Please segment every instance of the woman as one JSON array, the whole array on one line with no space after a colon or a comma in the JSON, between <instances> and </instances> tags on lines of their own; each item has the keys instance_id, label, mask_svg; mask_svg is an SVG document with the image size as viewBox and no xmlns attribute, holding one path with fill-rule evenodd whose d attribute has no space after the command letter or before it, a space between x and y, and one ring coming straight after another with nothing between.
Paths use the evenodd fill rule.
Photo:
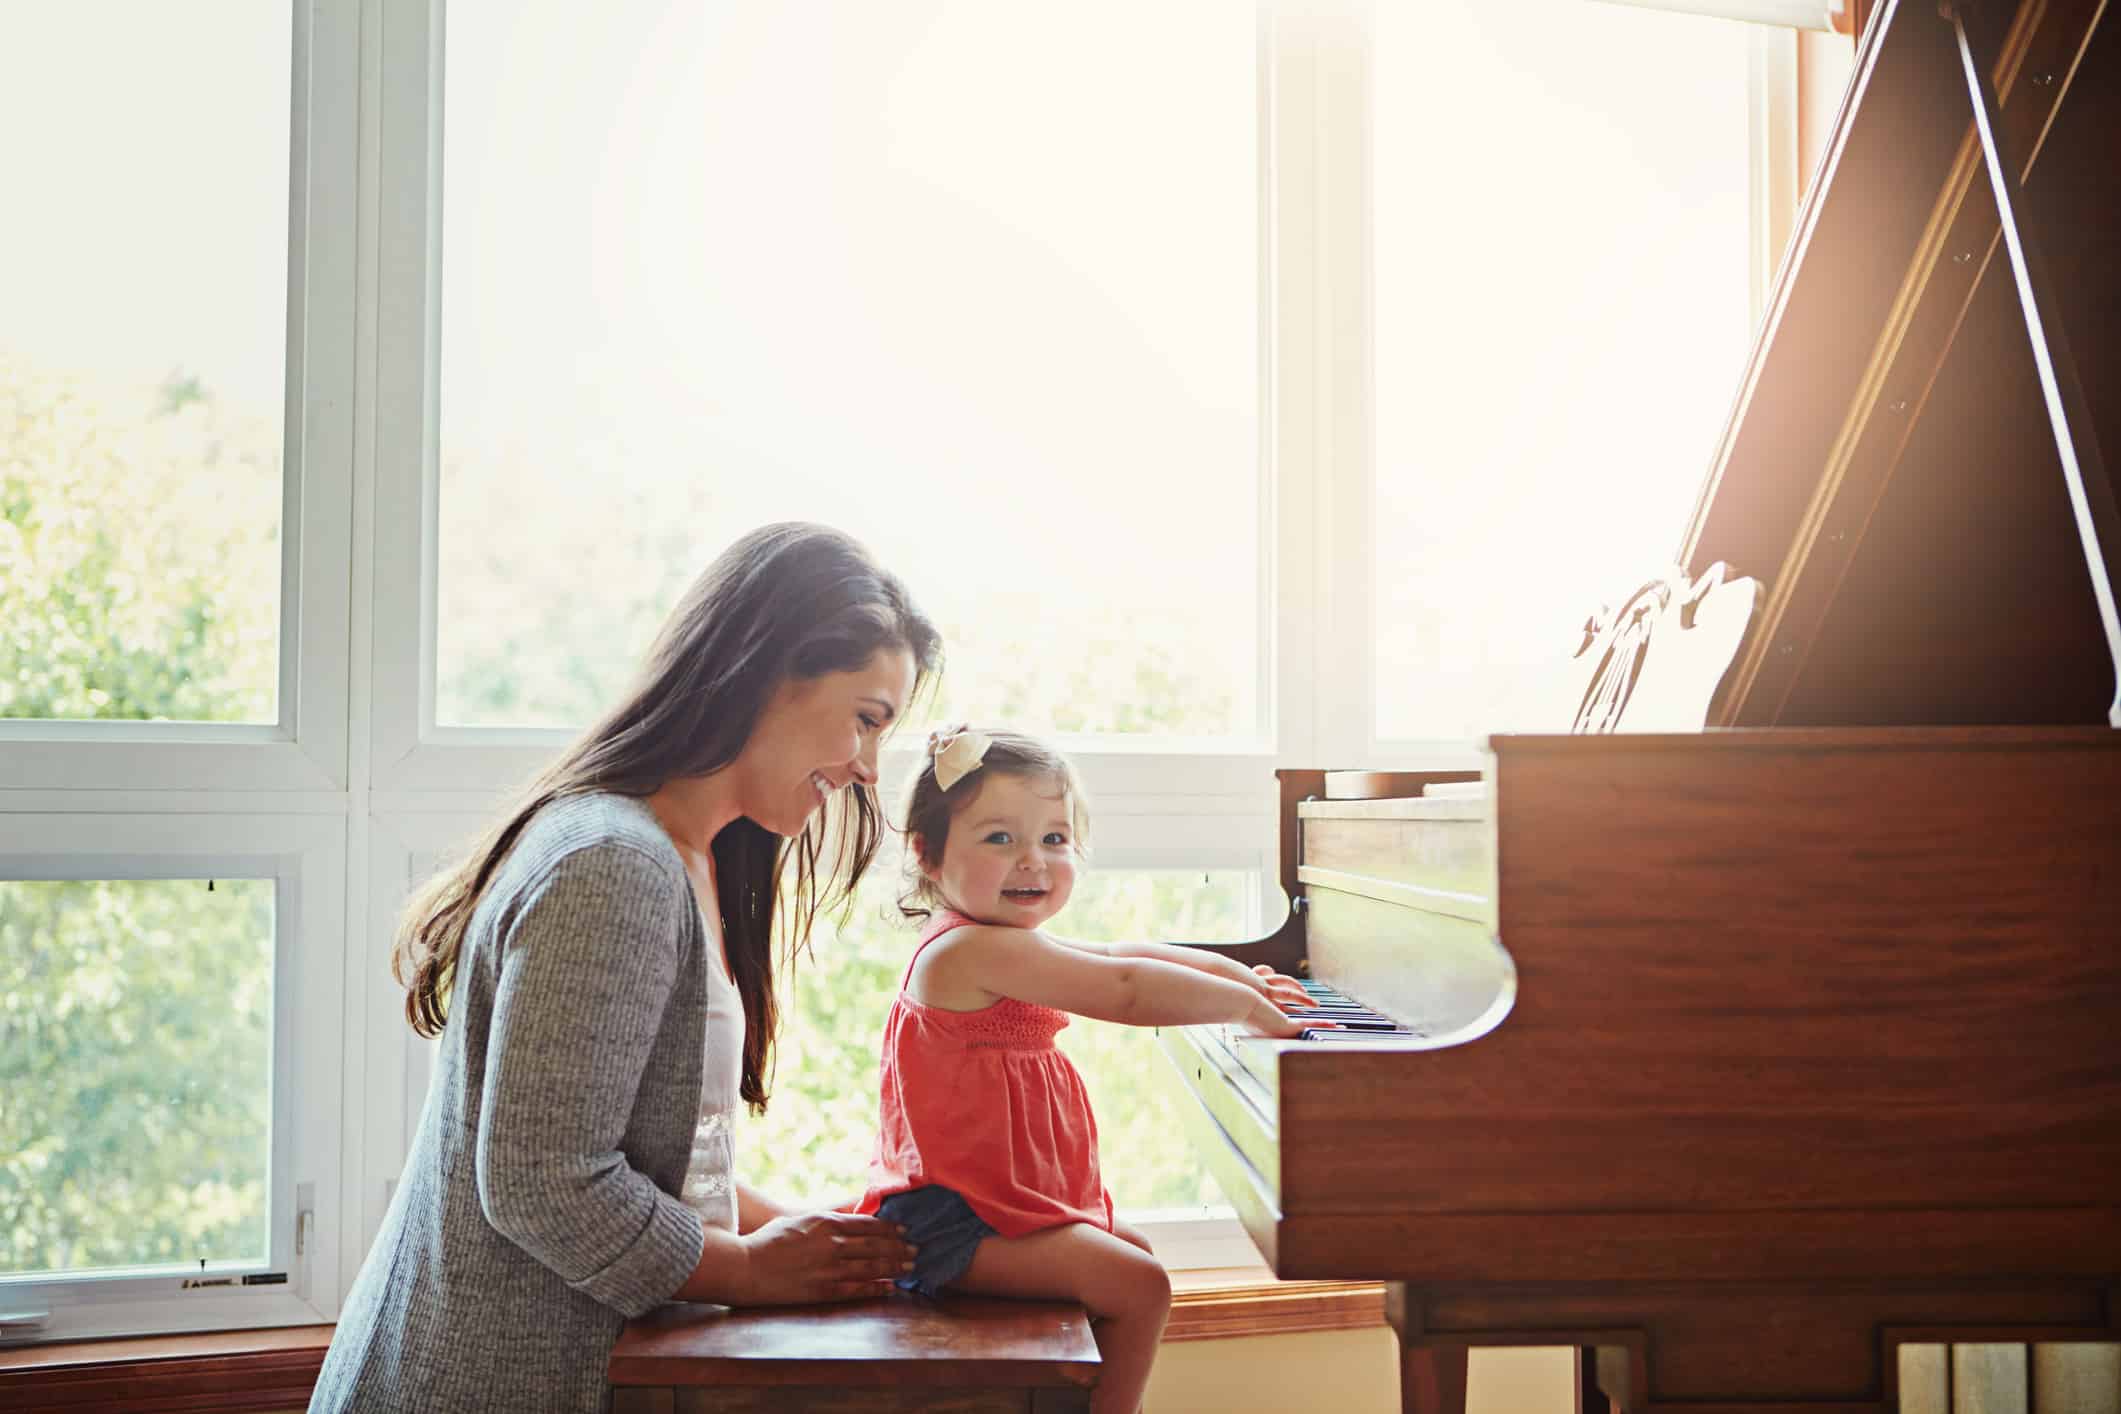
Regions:
<instances>
[{"instance_id":1,"label":"woman","mask_svg":"<svg viewBox=\"0 0 2121 1414\"><path fill-rule=\"evenodd\" d=\"M729 1129L738 1099L764 1110L776 1022L770 936L779 913L792 951L803 943L821 903L850 893L878 846L881 819L873 795L879 737L938 665L939 638L900 585L849 538L820 526L782 523L746 535L712 563L668 618L631 693L546 770L506 822L409 906L392 958L415 1030L444 1037L428 1100L394 1200L345 1305L310 1406L312 1410L602 1410L609 1399L605 1368L623 1321L670 1299L756 1304L853 1298L909 1267L912 1253L891 1223L839 1213L792 1214L734 1180Z\"/></svg>"}]
</instances>

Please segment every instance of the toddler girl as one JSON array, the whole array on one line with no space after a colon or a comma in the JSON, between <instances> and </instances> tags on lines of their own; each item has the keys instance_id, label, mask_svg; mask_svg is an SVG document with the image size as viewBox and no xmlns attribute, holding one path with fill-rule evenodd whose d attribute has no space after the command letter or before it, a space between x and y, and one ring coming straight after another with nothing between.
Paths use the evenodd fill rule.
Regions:
<instances>
[{"instance_id":1,"label":"toddler girl","mask_svg":"<svg viewBox=\"0 0 2121 1414\"><path fill-rule=\"evenodd\" d=\"M1235 1022L1266 1036L1293 1037L1302 1029L1281 1007L1309 1005L1299 983L1204 951L1151 943L1073 944L1038 931L1066 905L1086 846L1084 793L1066 758L1018 733L961 729L935 735L908 801L906 827L914 884L901 909L926 923L885 1027L879 1130L867 1191L855 1208L900 1223L919 1254L902 1287L1079 1301L1090 1312L1103 1366L1092 1409L1133 1412L1140 1402L1171 1300L1168 1278L1144 1237L1116 1219L1099 1171L1095 1120L1080 1075L1053 1041L1071 1014L1142 1026Z\"/></svg>"}]
</instances>

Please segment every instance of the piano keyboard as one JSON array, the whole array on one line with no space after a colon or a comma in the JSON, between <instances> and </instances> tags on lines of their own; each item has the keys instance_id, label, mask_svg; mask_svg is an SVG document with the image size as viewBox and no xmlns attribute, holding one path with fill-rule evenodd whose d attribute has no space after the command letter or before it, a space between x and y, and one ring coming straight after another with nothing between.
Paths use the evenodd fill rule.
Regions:
<instances>
[{"instance_id":1,"label":"piano keyboard","mask_svg":"<svg viewBox=\"0 0 2121 1414\"><path fill-rule=\"evenodd\" d=\"M1299 1020L1334 1023L1330 1026L1310 1025L1296 1039L1308 1042L1346 1043L1356 1041L1373 1041L1401 1036L1412 1038L1424 1036L1428 1033L1372 1010L1321 982L1303 981L1301 985L1311 998L1310 1007L1284 1007L1286 1014Z\"/></svg>"}]
</instances>

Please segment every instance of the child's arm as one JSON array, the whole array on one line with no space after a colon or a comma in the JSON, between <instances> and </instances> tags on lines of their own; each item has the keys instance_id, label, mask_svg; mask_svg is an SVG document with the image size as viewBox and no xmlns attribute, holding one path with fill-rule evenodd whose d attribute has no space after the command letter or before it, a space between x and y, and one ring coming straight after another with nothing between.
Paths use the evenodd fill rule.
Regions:
<instances>
[{"instance_id":1,"label":"child's arm","mask_svg":"<svg viewBox=\"0 0 2121 1414\"><path fill-rule=\"evenodd\" d=\"M1208 949L1151 942L1124 941L1109 943L1093 943L1067 939L1053 939L1071 948L1110 957L1138 957L1173 963L1237 981L1262 993L1281 1005L1300 1006L1308 1004L1309 998L1299 983L1264 966L1252 968Z\"/></svg>"},{"instance_id":2,"label":"child's arm","mask_svg":"<svg viewBox=\"0 0 2121 1414\"><path fill-rule=\"evenodd\" d=\"M1304 1025L1287 1017L1264 991L1233 976L1155 956L1102 954L1055 942L1037 931L982 925L959 928L931 947L922 962L934 984L972 988L1097 1019L1140 1026L1233 1022L1268 1036L1295 1037Z\"/></svg>"},{"instance_id":3,"label":"child's arm","mask_svg":"<svg viewBox=\"0 0 2121 1414\"><path fill-rule=\"evenodd\" d=\"M774 1198L739 1181L734 1184L739 1234L749 1234L772 1220L793 1215L801 1210L795 1206Z\"/></svg>"}]
</instances>

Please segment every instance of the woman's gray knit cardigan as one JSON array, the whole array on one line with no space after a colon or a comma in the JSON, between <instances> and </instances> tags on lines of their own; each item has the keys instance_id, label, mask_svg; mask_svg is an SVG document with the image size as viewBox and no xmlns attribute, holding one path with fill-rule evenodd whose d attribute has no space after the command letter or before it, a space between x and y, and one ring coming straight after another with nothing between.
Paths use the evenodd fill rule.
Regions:
<instances>
[{"instance_id":1,"label":"woman's gray knit cardigan","mask_svg":"<svg viewBox=\"0 0 2121 1414\"><path fill-rule=\"evenodd\" d=\"M706 1006L706 933L681 859L645 804L622 796L591 795L549 804L530 821L477 907L464 938L435 1075L405 1169L379 1233L348 1296L309 1408L313 1411L600 1411L608 1405L606 1365L623 1320L667 1300L695 1268L705 1242L701 1218L679 1200L700 1104Z\"/></svg>"}]
</instances>

